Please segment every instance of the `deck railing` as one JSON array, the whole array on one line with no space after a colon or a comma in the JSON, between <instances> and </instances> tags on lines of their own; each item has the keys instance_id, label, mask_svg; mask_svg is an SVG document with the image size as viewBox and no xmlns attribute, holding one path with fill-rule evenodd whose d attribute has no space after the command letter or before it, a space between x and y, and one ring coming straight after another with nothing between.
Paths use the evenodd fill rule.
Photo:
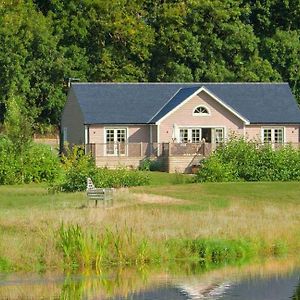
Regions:
<instances>
[{"instance_id":1,"label":"deck railing","mask_svg":"<svg viewBox=\"0 0 300 300\"><path fill-rule=\"evenodd\" d=\"M217 148L219 144L209 143L204 142L198 143L143 143L102 143L86 144L86 153L90 153L95 157L156 157L187 156L200 156L207 157ZM292 148L300 149L300 144L298 143L279 144L273 143L275 144L270 144L273 149L279 149L288 145L294 147ZM257 144L257 147L266 146L261 144Z\"/></svg>"},{"instance_id":2,"label":"deck railing","mask_svg":"<svg viewBox=\"0 0 300 300\"><path fill-rule=\"evenodd\" d=\"M95 157L135 157L158 157L181 156L188 156L199 155L206 156L210 154L212 150L216 148L216 145L208 143L198 143L200 144L192 143L96 143L92 144L86 144L86 153L90 153Z\"/></svg>"}]
</instances>

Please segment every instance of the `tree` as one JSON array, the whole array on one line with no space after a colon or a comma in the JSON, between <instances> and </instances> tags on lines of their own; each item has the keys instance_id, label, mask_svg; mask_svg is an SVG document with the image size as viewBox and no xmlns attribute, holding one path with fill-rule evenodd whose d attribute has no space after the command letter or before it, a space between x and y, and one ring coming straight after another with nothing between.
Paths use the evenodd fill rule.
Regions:
<instances>
[{"instance_id":1,"label":"tree","mask_svg":"<svg viewBox=\"0 0 300 300\"><path fill-rule=\"evenodd\" d=\"M28 115L27 111L24 108L24 102L22 98L15 97L11 97L6 104L6 113L4 123L4 133L12 143L14 148L15 155L22 157L24 153L28 148L32 141L32 121Z\"/></svg>"},{"instance_id":2,"label":"tree","mask_svg":"<svg viewBox=\"0 0 300 300\"><path fill-rule=\"evenodd\" d=\"M300 34L300 30L288 31L283 31L278 29L272 37L267 38L263 40L263 54L271 63L273 67L277 72L281 74L283 80L289 82L294 93L300 102L300 40L299 38Z\"/></svg>"},{"instance_id":3,"label":"tree","mask_svg":"<svg viewBox=\"0 0 300 300\"><path fill-rule=\"evenodd\" d=\"M37 12L35 6L29 1L20 1L14 3L6 2L0 8L0 42L2 46L0 50L0 101L3 105L0 117L2 120L5 112L5 104L11 94L27 99L24 104L28 108L32 118L39 122L52 123L57 122L64 103L64 60L57 48L57 38L52 35L51 20L44 17L41 13Z\"/></svg>"}]
</instances>

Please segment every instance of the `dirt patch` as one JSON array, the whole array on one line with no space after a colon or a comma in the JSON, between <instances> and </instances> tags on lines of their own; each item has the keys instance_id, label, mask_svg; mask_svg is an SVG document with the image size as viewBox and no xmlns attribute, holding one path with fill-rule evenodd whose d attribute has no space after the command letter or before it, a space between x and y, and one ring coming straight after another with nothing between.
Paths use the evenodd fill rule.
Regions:
<instances>
[{"instance_id":1,"label":"dirt patch","mask_svg":"<svg viewBox=\"0 0 300 300\"><path fill-rule=\"evenodd\" d=\"M151 194L139 193L134 193L134 195L136 199L138 202L158 204L185 204L190 203L190 201L179 199L174 198L165 196Z\"/></svg>"}]
</instances>

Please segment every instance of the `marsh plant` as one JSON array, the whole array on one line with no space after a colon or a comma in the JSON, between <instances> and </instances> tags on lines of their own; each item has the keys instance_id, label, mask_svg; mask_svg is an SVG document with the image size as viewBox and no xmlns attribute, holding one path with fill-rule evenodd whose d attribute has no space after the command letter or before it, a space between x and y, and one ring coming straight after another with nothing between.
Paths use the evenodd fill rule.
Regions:
<instances>
[{"instance_id":1,"label":"marsh plant","mask_svg":"<svg viewBox=\"0 0 300 300\"><path fill-rule=\"evenodd\" d=\"M107 228L102 233L98 235L93 232L84 232L79 225L74 225L66 226L62 224L58 232L57 243L58 249L62 252L65 269L74 270L81 269L101 271L104 268L111 266L135 266L140 267L144 265L159 265L163 263L168 264L173 261L184 260L192 261L205 265L244 262L248 260L253 256L267 252L271 255L276 255L284 253L285 247L284 243L276 243L272 246L262 245L257 245L254 241L246 240L229 240L204 238L190 239L179 238L156 241L148 238L137 235L132 228L125 227L120 230L116 227L114 230Z\"/></svg>"}]
</instances>

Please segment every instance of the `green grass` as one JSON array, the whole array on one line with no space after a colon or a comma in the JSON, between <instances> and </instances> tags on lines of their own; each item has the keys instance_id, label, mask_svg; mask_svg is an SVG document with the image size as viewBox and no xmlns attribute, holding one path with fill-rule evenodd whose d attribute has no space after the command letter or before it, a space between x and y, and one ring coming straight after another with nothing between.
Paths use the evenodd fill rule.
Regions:
<instances>
[{"instance_id":1,"label":"green grass","mask_svg":"<svg viewBox=\"0 0 300 300\"><path fill-rule=\"evenodd\" d=\"M155 185L131 188L131 191L141 193L147 193L166 196L192 201L193 203L210 202L219 203L221 207L224 207L224 203L235 201L246 201L251 203L260 202L270 202L284 205L288 203L300 204L300 182L235 182L233 183L203 183L172 185L163 185L159 186Z\"/></svg>"},{"instance_id":2,"label":"green grass","mask_svg":"<svg viewBox=\"0 0 300 300\"><path fill-rule=\"evenodd\" d=\"M200 247L204 243L211 258L219 255L220 257L231 255L224 250L229 244L233 251L240 245L250 245L254 252L267 256L287 251L297 253L300 247L300 184L296 182L257 182L182 184L182 182L190 182L191 177L186 175L149 172L151 182L149 186L138 187L117 191L115 205L112 209L86 208L87 199L85 193L48 193L46 184L36 184L13 186L0 186L0 270L15 270L36 271L63 268L67 262L74 264L69 255L76 247L75 256L77 266L95 268L96 262L101 265L99 258L95 260L94 254L99 253L100 249L106 253L105 264L121 262L125 264L133 264L137 261L143 264L170 258L185 258L195 253L185 246L196 243ZM68 230L78 226L79 238L70 243ZM65 230L58 234L63 222ZM58 247L61 236L64 242Z\"/></svg>"},{"instance_id":3,"label":"green grass","mask_svg":"<svg viewBox=\"0 0 300 300\"><path fill-rule=\"evenodd\" d=\"M64 207L73 207L77 206L86 201L86 197L84 193L65 193L53 194L48 192L48 188L46 184L30 184L26 185L0 186L0 210L7 209L14 209L18 211L21 210L30 208L32 209L36 208L47 209L60 209Z\"/></svg>"}]
</instances>

